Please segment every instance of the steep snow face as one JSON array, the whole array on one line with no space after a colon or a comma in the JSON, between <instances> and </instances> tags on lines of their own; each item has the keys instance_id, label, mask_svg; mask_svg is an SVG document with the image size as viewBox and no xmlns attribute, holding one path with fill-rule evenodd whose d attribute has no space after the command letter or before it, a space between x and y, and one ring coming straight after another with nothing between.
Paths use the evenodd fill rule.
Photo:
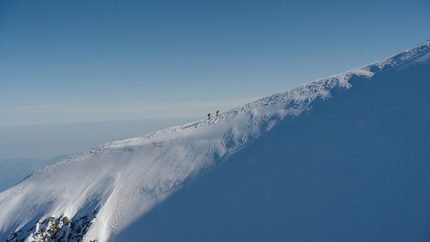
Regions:
<instances>
[{"instance_id":1,"label":"steep snow face","mask_svg":"<svg viewBox=\"0 0 430 242\"><path fill-rule=\"evenodd\" d=\"M0 240L17 241L21 239L40 241L44 239L77 241L84 240L106 241L148 212L178 190L217 167L238 151L257 141L261 135L267 133L287 117L296 117L311 109L315 99L326 100L330 98L333 90L346 90L352 87L351 78L359 77L363 80L371 80L374 75L397 67L405 67L413 63L427 61L430 51L430 40L416 47L377 63L303 85L275 94L221 114L209 120L205 120L165 129L144 136L106 144L65 159L55 164L38 171L17 185L0 194Z\"/></svg>"},{"instance_id":2,"label":"steep snow face","mask_svg":"<svg viewBox=\"0 0 430 242\"><path fill-rule=\"evenodd\" d=\"M318 99L312 102L312 109L297 116L284 118L271 129L246 146L227 157L222 166L181 189L115 236L110 241L129 241L141 236L150 241L370 241L430 241L430 195L426 191L430 190L429 174L430 170L430 113L426 111L430 105L430 62L396 68L375 74L370 81L365 77L353 76L349 81L353 86L349 89L336 88L331 91L331 98L326 100Z\"/></svg>"}]
</instances>

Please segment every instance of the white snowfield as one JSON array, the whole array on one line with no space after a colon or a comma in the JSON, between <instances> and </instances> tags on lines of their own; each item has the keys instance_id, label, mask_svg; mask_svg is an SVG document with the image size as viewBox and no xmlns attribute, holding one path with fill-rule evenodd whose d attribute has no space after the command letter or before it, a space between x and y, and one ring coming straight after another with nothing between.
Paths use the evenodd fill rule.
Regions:
<instances>
[{"instance_id":1,"label":"white snowfield","mask_svg":"<svg viewBox=\"0 0 430 242\"><path fill-rule=\"evenodd\" d=\"M214 169L225 161L227 157L247 145L272 128L283 119L289 116L297 116L306 111L312 109L312 103L316 98L329 99L334 88L349 89L352 84L348 82L352 76L360 76L370 80L375 73L405 62L422 61L430 57L430 40L400 54L364 67L302 85L286 91L275 94L223 113L216 117L165 129L139 137L105 144L79 154L67 158L36 172L18 184L0 194L0 241L17 241L21 239L28 241L54 241L54 238L64 238L64 241L108 241L112 235L119 233L128 225L146 213L183 186Z\"/></svg>"}]
</instances>

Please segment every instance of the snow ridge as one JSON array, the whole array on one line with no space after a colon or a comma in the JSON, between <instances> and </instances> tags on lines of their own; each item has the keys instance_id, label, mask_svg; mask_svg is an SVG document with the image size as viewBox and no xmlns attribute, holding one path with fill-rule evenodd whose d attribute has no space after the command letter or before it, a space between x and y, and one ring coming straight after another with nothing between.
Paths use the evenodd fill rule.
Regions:
<instances>
[{"instance_id":1,"label":"snow ridge","mask_svg":"<svg viewBox=\"0 0 430 242\"><path fill-rule=\"evenodd\" d=\"M391 57L381 61L375 63L374 65L378 66L380 70L386 69L387 68L391 68L399 66L406 62L408 62L411 64L417 61L417 62L421 62L426 60L426 59L430 58L430 40L427 41L422 43L397 55Z\"/></svg>"},{"instance_id":2,"label":"snow ridge","mask_svg":"<svg viewBox=\"0 0 430 242\"><path fill-rule=\"evenodd\" d=\"M59 241L60 237L55 237L56 233L44 231L40 227L55 228L71 238L69 241L91 240L105 241L142 215L146 213L173 193L189 182L215 168L223 162L227 157L256 139L261 135L271 129L283 119L289 116L297 116L312 108L312 102L318 98L325 100L331 97L331 91L336 88L347 89L353 87L349 81L355 76L370 80L376 73L430 57L430 40L400 54L364 67L302 85L261 99L223 113L209 120L203 120L165 129L139 137L108 143L67 158L36 172L12 188L0 193L0 240L17 241L25 240L34 241ZM74 237L72 229L61 226L76 223L83 218L91 218L85 226L85 233ZM67 222L62 221L61 225L51 223L57 218L67 218ZM47 221L52 222L42 226Z\"/></svg>"}]
</instances>

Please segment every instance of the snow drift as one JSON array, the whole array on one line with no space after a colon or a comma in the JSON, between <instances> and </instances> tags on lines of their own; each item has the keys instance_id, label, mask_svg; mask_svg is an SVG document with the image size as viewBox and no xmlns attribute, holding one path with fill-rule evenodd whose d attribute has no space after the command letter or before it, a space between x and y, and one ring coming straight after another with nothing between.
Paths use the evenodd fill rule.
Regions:
<instances>
[{"instance_id":1,"label":"snow drift","mask_svg":"<svg viewBox=\"0 0 430 242\"><path fill-rule=\"evenodd\" d=\"M65 159L33 174L12 188L0 193L0 241L131 241L136 240L159 241L392 241L428 241L430 237L430 195L426 194L430 187L430 158L430 117L428 110L430 103L430 40L400 54L364 67L306 84L256 101L221 114L217 117L166 129L136 138L109 143Z\"/></svg>"}]
</instances>

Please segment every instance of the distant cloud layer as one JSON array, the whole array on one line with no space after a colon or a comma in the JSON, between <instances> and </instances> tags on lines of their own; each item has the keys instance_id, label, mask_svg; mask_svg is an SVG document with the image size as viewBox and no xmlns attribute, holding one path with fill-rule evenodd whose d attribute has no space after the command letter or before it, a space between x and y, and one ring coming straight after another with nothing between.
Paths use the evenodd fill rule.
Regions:
<instances>
[{"instance_id":1,"label":"distant cloud layer","mask_svg":"<svg viewBox=\"0 0 430 242\"><path fill-rule=\"evenodd\" d=\"M208 112L216 113L216 110L225 111L257 99L257 97L249 97L247 98L239 98L212 100L174 101L150 102L122 103L100 104L74 105L12 105L0 106L0 127L9 126L50 124L92 122L114 121L127 120L158 119L168 119L194 117L200 117L204 118Z\"/></svg>"}]
</instances>

